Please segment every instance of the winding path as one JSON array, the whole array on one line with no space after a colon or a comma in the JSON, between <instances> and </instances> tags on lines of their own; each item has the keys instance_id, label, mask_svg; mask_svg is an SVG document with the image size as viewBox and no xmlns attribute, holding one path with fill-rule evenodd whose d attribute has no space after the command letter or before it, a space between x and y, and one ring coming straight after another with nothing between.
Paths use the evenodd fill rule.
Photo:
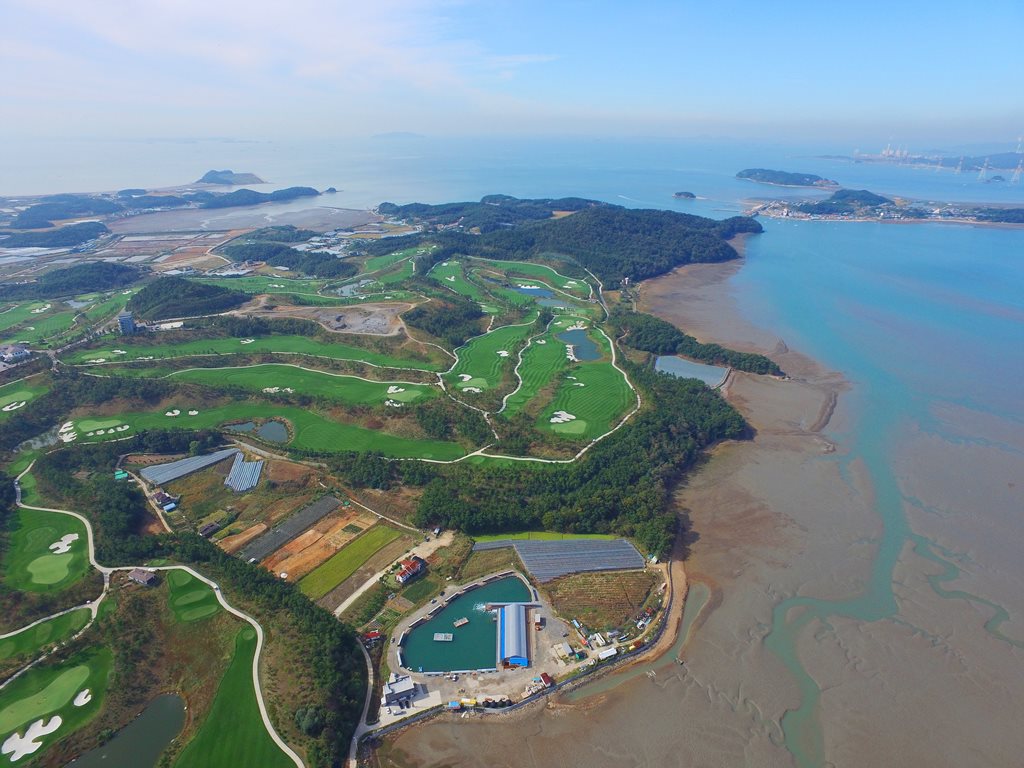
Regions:
<instances>
[{"instance_id":1,"label":"winding path","mask_svg":"<svg viewBox=\"0 0 1024 768\"><path fill-rule=\"evenodd\" d=\"M221 607L230 614L250 624L256 632L257 642L252 665L252 680L260 714L266 730L275 743L293 762L299 768L305 768L300 756L279 736L270 719L259 680L259 662L265 639L262 627L254 618L230 605L225 598L219 585L190 567L183 565L159 566L123 566L113 567L103 566L96 560L94 534L90 521L79 513L68 510L28 505L22 502L20 480L34 466L33 461L15 480L16 503L20 508L68 515L81 521L86 528L88 557L91 565L103 575L103 589L99 597L87 605L92 611L92 619L72 639L76 638L86 631L95 621L99 606L110 590L110 575L118 571L130 571L137 567L152 571L183 570L212 588ZM45 654L32 662L0 685L1 689L44 659L50 654ZM12 634L22 631L41 622L69 612L62 611L37 621ZM68 610L77 610L81 606Z\"/></svg>"}]
</instances>

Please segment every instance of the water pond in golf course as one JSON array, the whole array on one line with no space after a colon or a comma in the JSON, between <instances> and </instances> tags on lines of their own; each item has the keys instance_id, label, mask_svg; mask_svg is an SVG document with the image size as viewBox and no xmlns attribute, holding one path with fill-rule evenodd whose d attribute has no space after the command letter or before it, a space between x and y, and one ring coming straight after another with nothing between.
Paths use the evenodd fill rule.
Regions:
<instances>
[{"instance_id":1,"label":"water pond in golf course","mask_svg":"<svg viewBox=\"0 0 1024 768\"><path fill-rule=\"evenodd\" d=\"M655 370L668 373L681 378L696 378L711 387L717 387L723 383L728 372L727 368L699 363L675 356L660 356L656 358Z\"/></svg>"},{"instance_id":2,"label":"water pond in golf course","mask_svg":"<svg viewBox=\"0 0 1024 768\"><path fill-rule=\"evenodd\" d=\"M138 717L118 732L110 741L84 754L71 763L76 768L151 768L157 765L160 756L181 730L185 721L185 701L175 694L165 694L154 698Z\"/></svg>"},{"instance_id":3,"label":"water pond in golf course","mask_svg":"<svg viewBox=\"0 0 1024 768\"><path fill-rule=\"evenodd\" d=\"M426 672L466 671L480 669L494 669L496 662L497 625L494 614L485 610L485 604L497 602L521 602L532 600L532 592L520 578L512 576L494 581L456 598L431 618L409 632L402 648L403 663L407 669ZM450 642L434 641L434 633L451 633L454 639ZM470 619L468 623L454 628L454 622L462 618Z\"/></svg>"},{"instance_id":4,"label":"water pond in golf course","mask_svg":"<svg viewBox=\"0 0 1024 768\"><path fill-rule=\"evenodd\" d=\"M557 338L566 344L573 345L576 359L580 361L591 361L601 359L601 352L598 346L589 336L586 330L582 329L573 329L557 334Z\"/></svg>"},{"instance_id":5,"label":"water pond in golf course","mask_svg":"<svg viewBox=\"0 0 1024 768\"><path fill-rule=\"evenodd\" d=\"M276 420L270 420L257 427L256 423L251 421L237 424L228 425L226 429L234 432L249 433L253 433L259 438L267 441L283 443L288 441L288 432L287 427L283 422Z\"/></svg>"}]
</instances>

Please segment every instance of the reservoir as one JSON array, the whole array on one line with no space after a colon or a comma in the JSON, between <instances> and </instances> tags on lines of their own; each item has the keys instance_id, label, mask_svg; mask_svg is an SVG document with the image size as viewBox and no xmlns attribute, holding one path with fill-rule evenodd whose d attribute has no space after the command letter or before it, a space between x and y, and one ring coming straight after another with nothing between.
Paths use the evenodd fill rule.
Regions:
<instances>
[{"instance_id":1,"label":"reservoir","mask_svg":"<svg viewBox=\"0 0 1024 768\"><path fill-rule=\"evenodd\" d=\"M138 717L117 733L109 742L88 752L68 765L77 768L151 768L156 765L160 756L180 732L185 722L185 708L183 699L174 694L165 694L155 698Z\"/></svg>"},{"instance_id":2,"label":"reservoir","mask_svg":"<svg viewBox=\"0 0 1024 768\"><path fill-rule=\"evenodd\" d=\"M286 425L283 422L275 420L270 420L261 425L256 431L256 435L261 439L274 442L287 442L288 438L288 433Z\"/></svg>"},{"instance_id":3,"label":"reservoir","mask_svg":"<svg viewBox=\"0 0 1024 768\"><path fill-rule=\"evenodd\" d=\"M655 370L665 372L681 378L696 378L713 388L719 386L723 383L728 372L727 368L699 363L675 356L658 356L656 359Z\"/></svg>"},{"instance_id":4,"label":"reservoir","mask_svg":"<svg viewBox=\"0 0 1024 768\"><path fill-rule=\"evenodd\" d=\"M581 329L574 329L558 334L557 338L564 343L573 345L576 358L580 361L591 361L600 359L601 355L600 351L597 345L589 336L585 330Z\"/></svg>"},{"instance_id":5,"label":"reservoir","mask_svg":"<svg viewBox=\"0 0 1024 768\"><path fill-rule=\"evenodd\" d=\"M402 658L407 669L426 672L449 672L496 668L496 624L493 613L485 610L485 604L496 602L524 602L532 599L531 591L520 578L512 576L494 581L454 599L431 618L410 631L402 647ZM452 640L445 642L433 640L435 633L452 633ZM455 628L454 623L461 618L468 618L468 623Z\"/></svg>"}]
</instances>

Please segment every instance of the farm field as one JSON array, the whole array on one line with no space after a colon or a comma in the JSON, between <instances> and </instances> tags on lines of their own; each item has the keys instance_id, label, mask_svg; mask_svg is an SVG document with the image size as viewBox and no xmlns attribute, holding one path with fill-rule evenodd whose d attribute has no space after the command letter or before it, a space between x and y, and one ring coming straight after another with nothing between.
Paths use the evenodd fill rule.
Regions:
<instances>
[{"instance_id":1,"label":"farm field","mask_svg":"<svg viewBox=\"0 0 1024 768\"><path fill-rule=\"evenodd\" d=\"M11 535L7 554L4 559L4 583L10 588L25 591L48 593L60 591L80 579L89 568L85 527L77 518L57 513L18 508L17 516L18 526Z\"/></svg>"},{"instance_id":2,"label":"farm field","mask_svg":"<svg viewBox=\"0 0 1024 768\"><path fill-rule=\"evenodd\" d=\"M363 563L384 546L402 535L400 531L379 523L333 556L299 582L299 589L314 601L321 598L354 573Z\"/></svg>"},{"instance_id":3,"label":"farm field","mask_svg":"<svg viewBox=\"0 0 1024 768\"><path fill-rule=\"evenodd\" d=\"M333 513L319 521L314 526L283 546L263 561L262 565L275 574L287 574L287 581L297 581L323 563L364 531L372 527L378 521L375 516L358 508L351 508L340 515Z\"/></svg>"},{"instance_id":4,"label":"farm field","mask_svg":"<svg viewBox=\"0 0 1024 768\"><path fill-rule=\"evenodd\" d=\"M535 330L531 322L521 325L513 325L500 327L484 335L473 338L465 345L457 350L459 361L445 376L449 383L461 391L469 387L483 390L496 388L501 384L504 371L510 371L514 366L518 347L526 337ZM499 355L499 352L508 352L507 356Z\"/></svg>"},{"instance_id":5,"label":"farm field","mask_svg":"<svg viewBox=\"0 0 1024 768\"><path fill-rule=\"evenodd\" d=\"M518 371L523 382L518 390L507 399L503 413L509 416L513 415L521 410L541 392L567 364L565 345L555 338L554 334L546 333L532 341L522 354L522 362L519 366Z\"/></svg>"},{"instance_id":6,"label":"farm field","mask_svg":"<svg viewBox=\"0 0 1024 768\"><path fill-rule=\"evenodd\" d=\"M651 591L662 578L657 572L644 570L573 574L551 581L544 585L555 610L566 619L576 618L592 629L602 630L621 626L639 612Z\"/></svg>"},{"instance_id":7,"label":"farm field","mask_svg":"<svg viewBox=\"0 0 1024 768\"><path fill-rule=\"evenodd\" d=\"M480 264L509 275L521 275L548 283L549 285L583 299L588 298L593 294L589 283L585 278L571 278L560 273L549 266L530 262L493 260L471 257L474 264Z\"/></svg>"},{"instance_id":8,"label":"farm field","mask_svg":"<svg viewBox=\"0 0 1024 768\"><path fill-rule=\"evenodd\" d=\"M252 663L256 647L256 632L246 625L236 635L234 656L220 683L211 709L194 737L184 748L174 764L175 768L231 768L235 766L259 766L263 768L291 768L294 764L274 743L263 724L259 711L252 680Z\"/></svg>"},{"instance_id":9,"label":"farm field","mask_svg":"<svg viewBox=\"0 0 1024 768\"><path fill-rule=\"evenodd\" d=\"M482 304L486 301L484 294L480 287L468 280L465 274L463 262L454 259L439 263L432 268L428 274L431 279L441 286L472 300Z\"/></svg>"},{"instance_id":10,"label":"farm field","mask_svg":"<svg viewBox=\"0 0 1024 768\"><path fill-rule=\"evenodd\" d=\"M213 589L186 571L182 570L159 571L159 578L166 578L169 594L169 604L178 622L192 622L207 618L217 613L220 607Z\"/></svg>"},{"instance_id":11,"label":"farm field","mask_svg":"<svg viewBox=\"0 0 1024 768\"><path fill-rule=\"evenodd\" d=\"M6 421L20 409L19 403L27 403L48 391L50 387L48 383L44 381L42 377L33 377L29 379L13 382L0 386L0 422Z\"/></svg>"},{"instance_id":12,"label":"farm field","mask_svg":"<svg viewBox=\"0 0 1024 768\"><path fill-rule=\"evenodd\" d=\"M432 398L439 394L439 387L403 382L382 382L370 381L354 376L328 373L286 364L258 364L243 367L189 369L173 373L172 378L214 387L223 386L235 386L258 392L268 388L291 388L298 394L327 398L353 404L381 404L388 400L405 403ZM2 388L0 388L0 403L2 403Z\"/></svg>"},{"instance_id":13,"label":"farm field","mask_svg":"<svg viewBox=\"0 0 1024 768\"><path fill-rule=\"evenodd\" d=\"M0 640L0 661L28 654L34 654L71 636L87 624L91 614L88 608L81 608L46 621L10 637Z\"/></svg>"},{"instance_id":14,"label":"farm field","mask_svg":"<svg viewBox=\"0 0 1024 768\"><path fill-rule=\"evenodd\" d=\"M592 439L608 431L636 402L636 396L629 387L624 375L608 362L596 361L573 365L566 369L562 383L551 404L543 410L537 424L540 429L547 429L563 436ZM553 423L549 420L559 411L574 415L576 419L561 423Z\"/></svg>"},{"instance_id":15,"label":"farm field","mask_svg":"<svg viewBox=\"0 0 1024 768\"><path fill-rule=\"evenodd\" d=\"M24 736L28 728L39 721L53 728L51 732L40 735L36 739L44 749L81 727L99 712L108 684L112 659L111 651L103 646L95 646L79 652L62 662L33 668L12 682L3 692L3 703L0 707L0 743L6 744L15 733ZM30 754L19 749L20 754L10 756L10 761L20 760L23 754Z\"/></svg>"},{"instance_id":16,"label":"farm field","mask_svg":"<svg viewBox=\"0 0 1024 768\"><path fill-rule=\"evenodd\" d=\"M218 427L225 424L246 422L256 419L284 419L291 424L291 439L282 445L303 449L332 452L373 450L397 458L456 459L466 453L457 443L426 439L406 438L354 425L332 421L316 413L294 406L279 406L263 402L242 402L218 407L199 409L195 415L189 415L190 405L184 404L176 405L169 411L123 413L116 417L101 420L81 419L75 423L81 441L98 442L132 435L142 430L175 427L200 429ZM89 435L83 424L98 429L102 422L104 435ZM171 417L165 414L178 410L179 415Z\"/></svg>"},{"instance_id":17,"label":"farm field","mask_svg":"<svg viewBox=\"0 0 1024 768\"><path fill-rule=\"evenodd\" d=\"M334 359L359 361L380 367L408 368L419 370L435 371L441 367L437 364L429 362L394 358L378 352L340 343L327 343L311 337L287 335L274 335L251 340L235 338L216 338L158 345L125 344L121 347L75 351L64 361L71 364L84 364L106 362L125 362L142 359L164 359L203 355L248 354L272 353L290 355L305 355ZM124 354L115 354L121 350Z\"/></svg>"}]
</instances>

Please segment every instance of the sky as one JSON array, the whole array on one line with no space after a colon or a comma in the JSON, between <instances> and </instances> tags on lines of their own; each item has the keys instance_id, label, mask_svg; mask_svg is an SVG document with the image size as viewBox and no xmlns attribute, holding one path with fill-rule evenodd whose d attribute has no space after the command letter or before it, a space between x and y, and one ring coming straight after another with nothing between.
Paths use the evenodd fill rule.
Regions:
<instances>
[{"instance_id":1,"label":"sky","mask_svg":"<svg viewBox=\"0 0 1024 768\"><path fill-rule=\"evenodd\" d=\"M443 136L492 134L826 139L905 142L1014 141L1024 132L1024 48L1017 39L1024 26L1024 4L1018 0L829 3L825 2L666 2L490 0L274 0L0 0L1 138L162 137L319 138L410 132Z\"/></svg>"}]
</instances>

